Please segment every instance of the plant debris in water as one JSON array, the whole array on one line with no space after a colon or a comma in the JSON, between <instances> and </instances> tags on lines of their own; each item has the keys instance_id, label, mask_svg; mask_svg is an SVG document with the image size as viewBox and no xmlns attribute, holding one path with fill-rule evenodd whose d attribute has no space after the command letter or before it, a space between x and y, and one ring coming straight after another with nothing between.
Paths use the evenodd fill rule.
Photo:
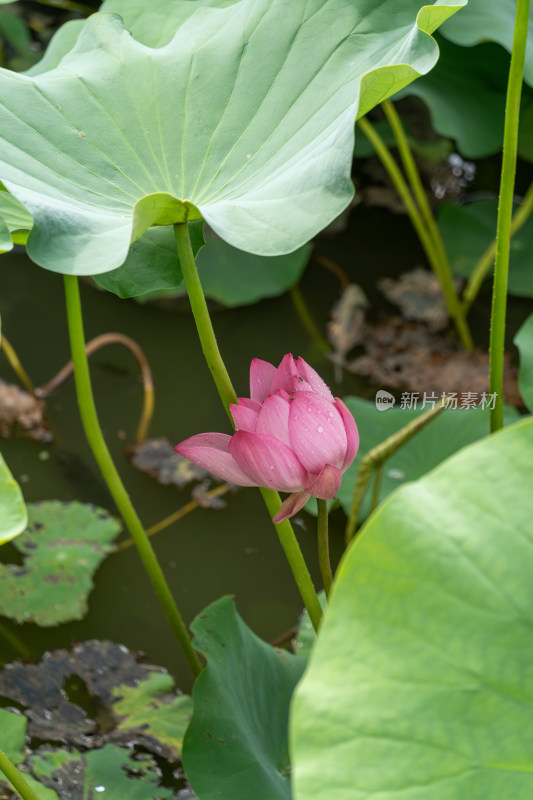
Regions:
<instances>
[{"instance_id":1,"label":"plant debris in water","mask_svg":"<svg viewBox=\"0 0 533 800\"><path fill-rule=\"evenodd\" d=\"M128 449L128 455L133 466L153 477L162 485L174 485L181 489L187 486L194 481L204 480L208 475L206 471L191 462L176 452L168 439L164 438L148 440L138 445L134 445Z\"/></svg>"},{"instance_id":2,"label":"plant debris in water","mask_svg":"<svg viewBox=\"0 0 533 800\"><path fill-rule=\"evenodd\" d=\"M45 405L43 401L36 398L21 388L0 379L0 436L7 438L14 436L18 436L45 443L52 441L53 435L45 416Z\"/></svg>"},{"instance_id":3,"label":"plant debris in water","mask_svg":"<svg viewBox=\"0 0 533 800\"><path fill-rule=\"evenodd\" d=\"M399 307L403 317L407 320L425 322L430 332L436 333L445 330L449 324L449 318L439 280L434 274L423 269L419 268L404 274L397 281L390 278L383 278L378 281L378 287L389 301ZM460 280L455 280L456 290L460 285Z\"/></svg>"}]
</instances>

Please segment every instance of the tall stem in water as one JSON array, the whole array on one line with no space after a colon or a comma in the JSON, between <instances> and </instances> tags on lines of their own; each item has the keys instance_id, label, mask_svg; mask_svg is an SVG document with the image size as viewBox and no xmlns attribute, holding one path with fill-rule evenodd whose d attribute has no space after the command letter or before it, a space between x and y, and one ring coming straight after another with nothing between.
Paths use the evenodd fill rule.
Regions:
<instances>
[{"instance_id":1,"label":"tall stem in water","mask_svg":"<svg viewBox=\"0 0 533 800\"><path fill-rule=\"evenodd\" d=\"M64 275L67 316L76 390L81 419L88 442L111 494L137 547L142 561L183 652L186 660L194 676L200 673L202 666L196 653L193 648L183 620L174 600L154 551L111 457L101 430L93 395L86 351L79 288L77 276Z\"/></svg>"}]
</instances>

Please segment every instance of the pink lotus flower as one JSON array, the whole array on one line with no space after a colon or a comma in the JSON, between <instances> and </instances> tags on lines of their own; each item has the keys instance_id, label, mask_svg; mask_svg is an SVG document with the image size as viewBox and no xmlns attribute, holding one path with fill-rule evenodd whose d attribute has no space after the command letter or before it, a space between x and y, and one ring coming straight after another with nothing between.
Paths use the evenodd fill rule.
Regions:
<instances>
[{"instance_id":1,"label":"pink lotus flower","mask_svg":"<svg viewBox=\"0 0 533 800\"><path fill-rule=\"evenodd\" d=\"M353 461L358 450L359 438L355 421L342 400L333 397L329 388L313 369L301 358L296 361L288 353L277 368L265 361L253 359L250 370L250 398L239 398L239 403L230 406L236 430L233 436L220 433L208 433L192 436L175 447L179 453L221 479L242 486L259 486L290 493L273 522L282 522L297 513L311 496L323 499L332 499L339 489L343 473Z\"/></svg>"}]
</instances>

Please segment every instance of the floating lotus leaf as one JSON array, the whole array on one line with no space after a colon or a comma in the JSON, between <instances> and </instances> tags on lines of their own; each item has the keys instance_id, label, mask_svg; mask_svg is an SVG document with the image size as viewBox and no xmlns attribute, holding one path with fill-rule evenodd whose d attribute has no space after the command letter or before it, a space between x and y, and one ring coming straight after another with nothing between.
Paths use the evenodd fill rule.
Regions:
<instances>
[{"instance_id":1,"label":"floating lotus leaf","mask_svg":"<svg viewBox=\"0 0 533 800\"><path fill-rule=\"evenodd\" d=\"M400 489L373 515L346 555L338 571L323 624L303 680L296 689L291 712L292 779L294 800L493 800L529 800L533 795L533 648L533 537L530 476L533 468L533 422L530 418L464 449L422 479Z\"/></svg>"},{"instance_id":2,"label":"floating lotus leaf","mask_svg":"<svg viewBox=\"0 0 533 800\"><path fill-rule=\"evenodd\" d=\"M105 511L90 505L73 502L48 501L48 502L28 504L29 520L27 529L13 543L17 550L25 556L23 567L13 564L0 564L0 613L20 622L33 621L45 627L69 620L82 618L87 608L86 599L92 587L92 575L105 557L113 550L112 542L120 530L120 524Z\"/></svg>"},{"instance_id":3,"label":"floating lotus leaf","mask_svg":"<svg viewBox=\"0 0 533 800\"><path fill-rule=\"evenodd\" d=\"M151 226L175 224L204 217L221 237L238 248L262 255L276 255L296 249L326 225L347 206L354 191L350 179L354 119L434 66L438 52L430 33L466 2L424 4L418 0L375 2L346 0L240 0L225 8L199 8L189 15L166 46L155 50L132 39L119 17L109 13L94 14L83 27L73 49L52 70L32 76L0 71L0 90L4 106L0 121L0 179L33 215L35 223L27 245L31 259L50 270L75 274L97 274L116 268L125 261L131 242Z\"/></svg>"}]
</instances>

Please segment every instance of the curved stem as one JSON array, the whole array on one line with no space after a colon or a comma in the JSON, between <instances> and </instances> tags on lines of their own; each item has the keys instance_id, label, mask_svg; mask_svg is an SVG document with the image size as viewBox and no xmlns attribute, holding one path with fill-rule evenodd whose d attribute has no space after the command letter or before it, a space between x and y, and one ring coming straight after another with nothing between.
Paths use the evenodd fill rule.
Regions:
<instances>
[{"instance_id":1,"label":"curved stem","mask_svg":"<svg viewBox=\"0 0 533 800\"><path fill-rule=\"evenodd\" d=\"M34 390L33 384L27 373L21 363L14 349L3 333L2 335L0 345L6 356L11 367L21 382L24 386L28 393L33 394Z\"/></svg>"},{"instance_id":2,"label":"curved stem","mask_svg":"<svg viewBox=\"0 0 533 800\"><path fill-rule=\"evenodd\" d=\"M85 346L85 352L88 357L103 347L110 344L120 344L127 348L136 359L140 367L143 384L143 407L136 435L136 443L140 444L145 440L153 414L154 402L154 384L151 370L147 359L139 345L132 338L120 333L107 333L98 336L89 341ZM52 379L42 386L35 389L35 396L45 398L62 384L74 371L74 365L71 359Z\"/></svg>"},{"instance_id":3,"label":"curved stem","mask_svg":"<svg viewBox=\"0 0 533 800\"><path fill-rule=\"evenodd\" d=\"M517 0L513 45L507 91L504 132L502 168L498 214L489 354L489 392L496 395L495 407L490 411L491 433L503 428L503 379L508 276L512 209L517 153L518 129L522 81L525 59L529 12L529 0Z\"/></svg>"},{"instance_id":4,"label":"curved stem","mask_svg":"<svg viewBox=\"0 0 533 800\"><path fill-rule=\"evenodd\" d=\"M0 769L6 778L23 800L43 800L30 786L25 779L22 774L14 765L4 752L0 749Z\"/></svg>"},{"instance_id":5,"label":"curved stem","mask_svg":"<svg viewBox=\"0 0 533 800\"><path fill-rule=\"evenodd\" d=\"M101 430L94 401L85 346L82 315L78 281L76 276L64 275L64 280L67 315L77 397L82 422L88 442L112 496L136 545L143 563L183 652L186 660L194 676L198 675L202 668L200 661L193 648L185 626L155 554L111 457Z\"/></svg>"},{"instance_id":6,"label":"curved stem","mask_svg":"<svg viewBox=\"0 0 533 800\"><path fill-rule=\"evenodd\" d=\"M238 401L237 397L220 353L199 277L191 245L187 223L174 225L175 237L181 266L203 352L224 406L233 425L229 405ZM286 521L275 526L280 542L288 560L303 601L313 624L317 630L322 614L320 604L307 567L291 524ZM262 487L260 490L270 515L274 517L281 507L281 501L277 492Z\"/></svg>"},{"instance_id":7,"label":"curved stem","mask_svg":"<svg viewBox=\"0 0 533 800\"><path fill-rule=\"evenodd\" d=\"M496 237L484 252L469 278L463 294L463 308L467 313L478 294L485 276L494 264L496 249ZM533 211L533 182L529 187L520 206L513 215L510 230L511 239L521 228L530 216Z\"/></svg>"},{"instance_id":8,"label":"curved stem","mask_svg":"<svg viewBox=\"0 0 533 800\"><path fill-rule=\"evenodd\" d=\"M322 577L324 590L327 597L329 597L333 581L333 577L330 560L328 526L328 512L327 501L322 499L317 499L318 518L317 519L318 545L318 553L320 569Z\"/></svg>"},{"instance_id":9,"label":"curved stem","mask_svg":"<svg viewBox=\"0 0 533 800\"><path fill-rule=\"evenodd\" d=\"M460 339L465 349L469 351L473 350L473 341L462 309L454 287L451 274L443 268L437 247L428 232L421 214L414 201L406 181L384 142L372 125L366 118L362 116L357 123L372 144L389 175L406 209L428 259L430 265L439 279L443 291L448 312L454 321Z\"/></svg>"}]
</instances>

